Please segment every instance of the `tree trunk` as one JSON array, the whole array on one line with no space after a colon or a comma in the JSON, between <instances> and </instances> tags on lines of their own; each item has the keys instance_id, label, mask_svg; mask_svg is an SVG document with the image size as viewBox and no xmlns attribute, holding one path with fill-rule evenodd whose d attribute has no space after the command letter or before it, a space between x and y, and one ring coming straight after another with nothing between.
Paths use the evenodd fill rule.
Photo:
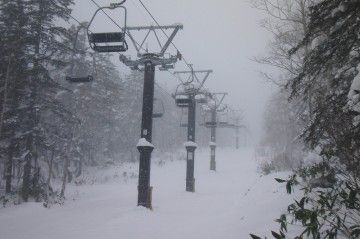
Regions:
<instances>
[{"instance_id":1,"label":"tree trunk","mask_svg":"<svg viewBox=\"0 0 360 239\"><path fill-rule=\"evenodd\" d=\"M49 203L50 196L50 192L51 186L50 186L52 174L52 169L54 154L54 150L51 150L51 154L50 159L48 162L48 167L49 167L48 171L48 175L46 185L46 201L44 205L47 207L48 207Z\"/></svg>"},{"instance_id":2,"label":"tree trunk","mask_svg":"<svg viewBox=\"0 0 360 239\"><path fill-rule=\"evenodd\" d=\"M81 176L82 172L82 162L83 158L81 156L80 158L77 162L77 167L75 177L77 177Z\"/></svg>"},{"instance_id":3,"label":"tree trunk","mask_svg":"<svg viewBox=\"0 0 360 239\"><path fill-rule=\"evenodd\" d=\"M23 179L22 186L22 197L25 202L27 202L29 197L30 191L30 187L31 169L31 165L32 157L30 152L25 158L26 161L24 167Z\"/></svg>"},{"instance_id":4,"label":"tree trunk","mask_svg":"<svg viewBox=\"0 0 360 239\"><path fill-rule=\"evenodd\" d=\"M5 193L7 194L11 193L11 188L13 173L13 159L14 147L14 143L12 139L11 141L9 151L8 153L6 162L5 167L5 178L6 182Z\"/></svg>"},{"instance_id":5,"label":"tree trunk","mask_svg":"<svg viewBox=\"0 0 360 239\"><path fill-rule=\"evenodd\" d=\"M61 198L65 198L65 192L67 180L68 173L69 161L69 157L67 156L65 156L65 159L63 171L62 186L60 196Z\"/></svg>"},{"instance_id":6,"label":"tree trunk","mask_svg":"<svg viewBox=\"0 0 360 239\"><path fill-rule=\"evenodd\" d=\"M0 139L2 134L2 129L3 125L4 117L6 109L6 105L8 94L8 87L10 75L11 57L10 55L8 62L8 63L5 80L4 90L2 104L1 112L0 117Z\"/></svg>"}]
</instances>

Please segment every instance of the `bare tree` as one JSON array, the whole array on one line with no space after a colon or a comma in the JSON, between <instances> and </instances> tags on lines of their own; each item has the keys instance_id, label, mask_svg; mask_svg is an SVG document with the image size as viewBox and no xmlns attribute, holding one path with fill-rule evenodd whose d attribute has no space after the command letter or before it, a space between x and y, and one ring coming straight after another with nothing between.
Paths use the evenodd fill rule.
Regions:
<instances>
[{"instance_id":1,"label":"bare tree","mask_svg":"<svg viewBox=\"0 0 360 239\"><path fill-rule=\"evenodd\" d=\"M261 72L267 79L279 86L285 86L289 78L297 75L302 67L303 65L303 61L306 55L306 49L290 56L289 51L295 47L304 37L307 31L308 11L308 6L312 5L316 0L294 0L290 1L286 0L256 0L251 3L253 7L262 11L268 16L260 22L261 26L273 35L273 39L269 44L269 52L268 56L254 58L256 62L272 66L278 69L283 76L282 79L272 76L265 72Z\"/></svg>"},{"instance_id":2,"label":"bare tree","mask_svg":"<svg viewBox=\"0 0 360 239\"><path fill-rule=\"evenodd\" d=\"M279 87L279 90L269 103L268 110L264 116L265 118L264 126L265 130L264 135L263 142L272 148L275 155L284 155L284 158L291 158L294 154L293 150L298 149L299 136L303 131L302 129L311 121L312 109L312 95L311 90L308 90L306 96L302 98L293 98L290 102L291 95L287 88L290 81L300 73L304 65L304 60L309 51L308 47L304 47L302 50L290 55L289 51L298 45L299 42L305 37L307 30L307 25L309 17L307 8L317 0L295 0L291 1L285 0L256 0L251 3L253 7L265 13L266 17L260 23L273 37L269 44L269 50L267 56L255 57L253 60L260 64L270 66L277 71L276 75L263 71L261 73L264 78ZM282 131L283 137L274 136Z\"/></svg>"}]
</instances>

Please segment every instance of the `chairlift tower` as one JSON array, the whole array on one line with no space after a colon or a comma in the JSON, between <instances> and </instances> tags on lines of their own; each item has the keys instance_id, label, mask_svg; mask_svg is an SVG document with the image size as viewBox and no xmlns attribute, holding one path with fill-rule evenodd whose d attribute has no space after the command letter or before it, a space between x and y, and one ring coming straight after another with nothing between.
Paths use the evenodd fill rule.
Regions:
<instances>
[{"instance_id":1,"label":"chairlift tower","mask_svg":"<svg viewBox=\"0 0 360 239\"><path fill-rule=\"evenodd\" d=\"M241 117L238 113L241 111L237 110L232 110L228 107L227 106L225 107L219 108L216 112L226 113L227 116L225 120L223 119L216 119L216 128L220 128L233 129L235 130L235 145L236 149L239 149L239 139L240 129L245 127L244 125L240 124L241 118ZM229 119L229 111L233 112L235 114L231 121Z\"/></svg>"},{"instance_id":2,"label":"chairlift tower","mask_svg":"<svg viewBox=\"0 0 360 239\"><path fill-rule=\"evenodd\" d=\"M245 126L240 124L242 118L241 115L241 111L239 110L231 110L231 111L233 115L232 120L233 118L233 123L228 123L222 127L224 128L228 128L235 129L235 148L238 149L240 148L239 144L240 130L241 128L245 128Z\"/></svg>"},{"instance_id":3,"label":"chairlift tower","mask_svg":"<svg viewBox=\"0 0 360 239\"><path fill-rule=\"evenodd\" d=\"M181 85L184 89L184 92L181 94L175 93L175 100L178 107L187 107L188 109L187 137L187 141L184 145L186 149L187 153L186 168L186 192L195 192L194 164L195 160L195 151L198 145L195 143L196 109L196 103L206 103L206 94L208 93L202 91L203 86L209 76L212 72L212 70L193 70L192 65L189 65L192 71L175 71L174 74L177 75L182 83ZM187 81L185 82L182 81L182 75L187 75L188 77ZM201 80L199 74L205 74ZM202 97L197 97L198 96L204 96Z\"/></svg>"},{"instance_id":4,"label":"chairlift tower","mask_svg":"<svg viewBox=\"0 0 360 239\"><path fill-rule=\"evenodd\" d=\"M213 105L209 105L209 110L211 115L211 119L210 122L205 122L205 126L211 129L211 140L209 145L210 147L210 170L215 171L216 171L216 130L218 126L217 117L217 113L226 110L226 106L223 105L223 101L226 96L229 93L212 93L211 92L210 97L213 101Z\"/></svg>"},{"instance_id":5,"label":"chairlift tower","mask_svg":"<svg viewBox=\"0 0 360 239\"><path fill-rule=\"evenodd\" d=\"M218 123L217 128L224 128L231 129L235 129L236 139L235 145L236 149L239 149L239 140L240 130L241 128L245 128L245 126L240 124L240 119L236 119L236 122L233 124L229 123L219 124Z\"/></svg>"},{"instance_id":6,"label":"chairlift tower","mask_svg":"<svg viewBox=\"0 0 360 239\"><path fill-rule=\"evenodd\" d=\"M236 149L239 149L239 142L240 128L238 127L236 127ZM240 121L238 118L236 121L236 125L238 126L240 122Z\"/></svg>"},{"instance_id":7,"label":"chairlift tower","mask_svg":"<svg viewBox=\"0 0 360 239\"><path fill-rule=\"evenodd\" d=\"M137 147L140 153L139 175L138 188L138 206L142 206L151 209L152 207L151 199L152 189L150 185L151 155L154 147L151 143L152 141L153 109L154 99L154 90L155 68L160 65L160 70L166 70L174 68L174 64L179 60L181 60L181 56L178 51L176 55L172 55L165 57L166 52L178 31L184 27L180 24L173 24L175 25L161 26L146 26L126 27L126 34L130 39L137 53L137 59L133 60L130 57L120 54L119 58L121 62L133 70L144 70L143 104L142 109L141 134L141 138ZM160 47L160 51L150 53L147 49L143 52L143 45L146 41L150 33L152 32L156 35L156 30L172 30L172 34L168 38L165 44L163 45L158 41ZM141 44L137 43L133 35L133 31L147 31L147 33Z\"/></svg>"}]
</instances>

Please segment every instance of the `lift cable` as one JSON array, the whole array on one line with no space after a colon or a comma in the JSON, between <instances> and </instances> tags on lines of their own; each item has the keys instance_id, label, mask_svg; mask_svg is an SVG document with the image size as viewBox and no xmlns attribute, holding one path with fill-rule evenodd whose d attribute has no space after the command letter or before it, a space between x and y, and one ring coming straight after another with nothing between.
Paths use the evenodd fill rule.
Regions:
<instances>
[{"instance_id":1,"label":"lift cable","mask_svg":"<svg viewBox=\"0 0 360 239\"><path fill-rule=\"evenodd\" d=\"M157 25L160 26L159 22L157 21L153 15L146 6L141 0L139 0L139 1L143 7ZM103 10L102 11L107 17L112 22L121 30L122 30L122 27L118 24L116 22L112 17ZM166 90L157 83L155 83L158 87L162 89L163 92L172 97L172 95ZM190 64L182 54L182 57L185 63L190 70L192 69ZM99 8L102 7L94 0L90 0L93 4ZM174 75L171 71L167 70L174 78L181 81L179 78ZM176 50L180 52L179 48L173 42L171 43ZM78 23L81 24L81 22L79 21L74 17L70 15L70 17ZM161 30L166 37L169 38L169 37L166 32L162 29ZM144 50L142 46L137 42L135 42L140 48ZM89 32L91 32L90 29Z\"/></svg>"},{"instance_id":2,"label":"lift cable","mask_svg":"<svg viewBox=\"0 0 360 239\"><path fill-rule=\"evenodd\" d=\"M107 17L112 22L118 27L119 27L120 30L123 30L123 28L117 23L116 22L113 18L102 9L101 10ZM101 6L94 0L89 0L99 8L101 8ZM140 49L145 50L138 42L134 41L135 44L139 46L137 47L140 47ZM125 34L129 36L129 35L126 31ZM126 1L122 1L123 4Z\"/></svg>"},{"instance_id":3,"label":"lift cable","mask_svg":"<svg viewBox=\"0 0 360 239\"><path fill-rule=\"evenodd\" d=\"M134 2L135 1L130 1L132 4L143 17L145 19L147 19L148 18L146 14L145 15L144 11L141 10L139 5Z\"/></svg>"},{"instance_id":4,"label":"lift cable","mask_svg":"<svg viewBox=\"0 0 360 239\"><path fill-rule=\"evenodd\" d=\"M160 90L165 94L171 97L172 99L172 97L171 93L170 93L159 84L156 82L155 83L155 84L159 89Z\"/></svg>"},{"instance_id":5,"label":"lift cable","mask_svg":"<svg viewBox=\"0 0 360 239\"><path fill-rule=\"evenodd\" d=\"M120 28L120 30L124 30L123 29L117 22L116 24L116 21L109 16L103 9L100 10L113 22L116 26ZM93 0L90 0L99 8L100 8L102 7ZM126 1L121 2L123 3Z\"/></svg>"},{"instance_id":6,"label":"lift cable","mask_svg":"<svg viewBox=\"0 0 360 239\"><path fill-rule=\"evenodd\" d=\"M69 17L79 24L82 28L83 27L87 28L87 26L85 26L84 27L83 22L81 22L70 14L69 13Z\"/></svg>"},{"instance_id":7,"label":"lift cable","mask_svg":"<svg viewBox=\"0 0 360 239\"><path fill-rule=\"evenodd\" d=\"M120 28L120 30L122 30L121 26L118 25L112 17L107 14L103 9L102 12L104 12L107 17L108 18ZM94 0L89 0L99 8L102 7ZM138 42L134 41L135 43L140 49L145 50ZM178 78L174 76L174 75L171 71L167 69L166 71L170 73L175 79L179 80ZM186 65L190 68L190 64L188 63L187 62L183 56L182 57ZM161 29L164 34L165 34L167 38L169 38L165 31L162 29ZM173 42L171 44L180 52ZM160 26L158 22L154 19L155 21L158 26ZM172 95L171 94L167 92L168 95ZM126 33L127 35L129 34L127 33ZM136 6L135 3L134 5ZM138 10L140 11L139 8ZM120 53L119 54L120 56Z\"/></svg>"},{"instance_id":8,"label":"lift cable","mask_svg":"<svg viewBox=\"0 0 360 239\"><path fill-rule=\"evenodd\" d=\"M139 0L140 3L146 11L150 16L155 23L159 26L160 26L160 25L153 15L143 2L142 0ZM190 64L182 54L182 58L189 69L191 70ZM174 42L171 42L171 44L177 51L181 53L181 52L177 46L176 46ZM161 30L165 36L169 39L169 38L168 34L163 30L165 29L161 29Z\"/></svg>"},{"instance_id":9,"label":"lift cable","mask_svg":"<svg viewBox=\"0 0 360 239\"><path fill-rule=\"evenodd\" d=\"M140 3L156 24L157 25L160 27L160 25L159 23L151 13L145 5L141 0L139 0ZM101 10L112 22L122 30L122 27L118 24L116 22L112 17L103 10ZM188 67L191 69L190 64L182 54L182 58L187 66ZM181 52L179 49L175 44L176 43L171 42L171 44L177 51L181 53ZM99 8L102 7L94 0L89 0ZM169 39L169 37L167 33L166 33L164 29L161 29L161 30L165 36ZM134 42L143 50L145 50L138 42ZM128 35L127 32L126 34ZM169 72L171 73L170 70Z\"/></svg>"},{"instance_id":10,"label":"lift cable","mask_svg":"<svg viewBox=\"0 0 360 239\"><path fill-rule=\"evenodd\" d=\"M159 27L160 25L153 15L151 13L146 7L143 3L141 1L142 5L154 21ZM105 12L102 10L109 19L114 23L121 29L122 29L121 26L120 26L116 23L114 19ZM183 55L182 57L186 65L191 69L191 64L188 63L184 57ZM173 74L170 70L165 70L168 72L176 79L181 81L183 83L180 79ZM92 2L98 7L100 8L101 6L94 0L89 0ZM179 48L172 42L171 44L175 47L176 50L180 52ZM169 37L163 29L161 29L164 34L168 39ZM142 46L137 42L135 42L140 48L144 50ZM167 92L167 91L163 89L170 97L171 95L171 94ZM160 85L156 83L155 83L158 87ZM134 5L136 6L135 3ZM140 11L139 8L138 10Z\"/></svg>"},{"instance_id":11,"label":"lift cable","mask_svg":"<svg viewBox=\"0 0 360 239\"><path fill-rule=\"evenodd\" d=\"M155 23L159 26L161 25L159 23L154 16L146 6L142 0L139 0L140 3L145 10L150 16ZM193 71L192 64L189 63L183 55L182 54L182 59L183 59L187 67L192 71ZM176 46L174 42L171 42L171 45L179 52L181 52L177 46ZM166 32L162 29L161 29L164 35L169 39L169 37ZM183 84L185 84L184 83L180 77L174 77L178 80ZM173 73L168 70L167 70L170 74L174 75L174 73ZM195 76L199 82L199 80L198 77L195 74Z\"/></svg>"},{"instance_id":12,"label":"lift cable","mask_svg":"<svg viewBox=\"0 0 360 239\"><path fill-rule=\"evenodd\" d=\"M155 84L161 92L162 92L166 95L172 98L174 96L170 93L160 85L159 84L155 82ZM75 21L75 22L79 24L79 26L86 28L88 27L84 25L84 22L82 22L75 17L70 14L69 13L69 18L70 18ZM168 70L167 70L172 76L176 78L176 76ZM94 2L97 5L93 0L90 1ZM162 119L163 120L167 121L168 120ZM91 33L91 30L88 31ZM110 16L107 17L111 18ZM139 45L138 42L137 44ZM112 20L113 22L113 19ZM190 68L190 65L189 66Z\"/></svg>"},{"instance_id":13,"label":"lift cable","mask_svg":"<svg viewBox=\"0 0 360 239\"><path fill-rule=\"evenodd\" d=\"M155 84L162 92L171 97L172 97L171 93L170 93L160 85L159 84L155 82ZM81 26L86 28L87 27L82 24L84 23L78 20L78 19L74 17L71 14L68 16ZM168 72L172 75L173 75L169 70ZM89 32L91 32L90 29Z\"/></svg>"}]
</instances>

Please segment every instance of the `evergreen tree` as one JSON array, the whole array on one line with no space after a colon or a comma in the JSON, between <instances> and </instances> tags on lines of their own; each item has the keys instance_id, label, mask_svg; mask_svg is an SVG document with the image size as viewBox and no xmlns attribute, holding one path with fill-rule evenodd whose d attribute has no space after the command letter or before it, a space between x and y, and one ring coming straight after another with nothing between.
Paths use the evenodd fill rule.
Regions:
<instances>
[{"instance_id":1,"label":"evergreen tree","mask_svg":"<svg viewBox=\"0 0 360 239\"><path fill-rule=\"evenodd\" d=\"M308 145L322 156L322 162L296 171L288 180L277 179L278 182L285 183L288 193L292 193L294 185L300 185L303 194L302 198L289 205L287 215L282 215L277 221L281 226L280 233L272 232L275 238L285 238L290 224L300 224L304 229L297 238L308 236L315 238L359 238L360 199L359 194L360 150L359 125L355 123L353 109L349 103L349 95L356 100L356 84L354 80L358 79L360 58L360 39L360 2L356 0L320 0L309 6L309 18L304 29L305 36L289 52L291 57L305 52L303 63L296 74L287 80L286 85L291 94L290 99L294 101L306 102L307 97L311 96L311 116L301 136ZM253 239L259 237L252 235Z\"/></svg>"},{"instance_id":2,"label":"evergreen tree","mask_svg":"<svg viewBox=\"0 0 360 239\"><path fill-rule=\"evenodd\" d=\"M359 134L359 128L353 125L353 116L347 108L348 96L353 80L360 73L358 68L360 61L360 43L359 39L360 29L360 2L348 0L340 1L324 0L310 8L310 20L306 36L299 46L293 49L292 52L298 51L306 45L311 44L313 47L306 58L304 66L299 74L287 84L291 87L293 97L304 95L311 89L316 97L314 104L315 113L314 118L307 130L306 139L312 147L321 146L324 155L329 157L336 156L347 166L349 170L356 174L360 173L358 151L360 145Z\"/></svg>"},{"instance_id":3,"label":"evergreen tree","mask_svg":"<svg viewBox=\"0 0 360 239\"><path fill-rule=\"evenodd\" d=\"M13 171L15 163L14 157L21 155L19 151L21 143L23 143L26 130L22 122L22 118L26 113L26 102L24 98L26 94L26 89L28 69L27 67L28 57L27 53L30 41L27 22L30 20L26 14L26 2L19 0L15 1L3 1L2 4L0 18L0 27L2 35L0 42L0 57L1 65L0 69L1 95L1 115L0 128L1 152L2 158L6 158L5 167L6 169L4 174L6 178L6 192L10 194L12 185Z\"/></svg>"}]
</instances>

